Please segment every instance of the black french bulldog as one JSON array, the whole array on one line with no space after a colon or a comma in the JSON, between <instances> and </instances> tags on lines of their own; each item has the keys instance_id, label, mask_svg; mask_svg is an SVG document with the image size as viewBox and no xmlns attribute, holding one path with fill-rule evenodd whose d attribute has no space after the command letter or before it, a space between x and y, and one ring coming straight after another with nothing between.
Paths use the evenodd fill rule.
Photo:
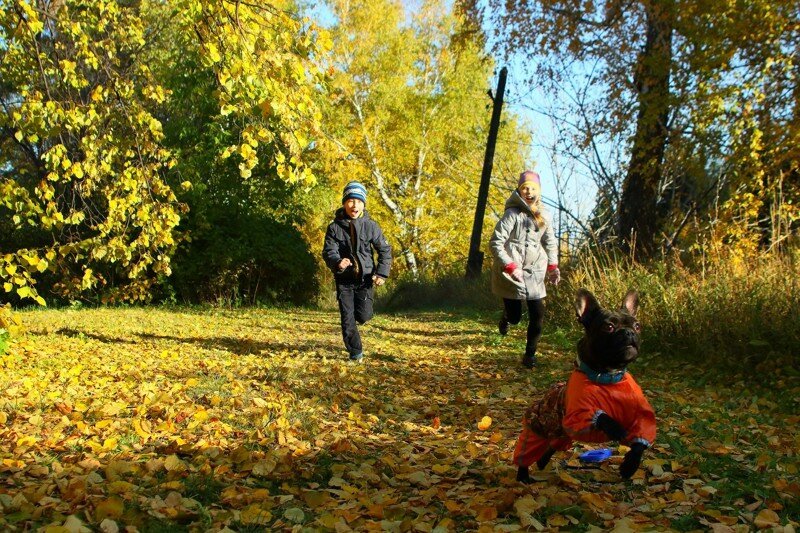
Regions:
<instances>
[{"instance_id":1,"label":"black french bulldog","mask_svg":"<svg viewBox=\"0 0 800 533\"><path fill-rule=\"evenodd\" d=\"M623 478L630 478L639 467L643 453L655 440L656 428L654 411L626 367L639 356L640 336L640 325L636 318L638 307L638 295L634 290L627 293L619 310L611 311L602 308L596 299L588 290L580 289L577 294L575 305L578 321L584 326L585 334L578 343L578 354L573 371L568 382L555 384L527 410L523 419L523 430L519 437L513 460L518 466L517 480L525 482L529 481L528 467L535 462L540 469L544 468L556 450L567 450L575 440L593 442L620 441L630 447L620 467L620 473Z\"/></svg>"}]
</instances>

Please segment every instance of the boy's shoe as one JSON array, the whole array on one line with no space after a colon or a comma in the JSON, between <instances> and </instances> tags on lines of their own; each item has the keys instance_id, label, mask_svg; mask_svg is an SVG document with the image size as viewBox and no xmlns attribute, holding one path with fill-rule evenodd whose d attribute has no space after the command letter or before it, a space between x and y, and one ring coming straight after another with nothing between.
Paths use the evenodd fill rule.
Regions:
<instances>
[{"instance_id":1,"label":"boy's shoe","mask_svg":"<svg viewBox=\"0 0 800 533\"><path fill-rule=\"evenodd\" d=\"M498 324L498 330L500 334L504 336L508 333L508 329L509 323L505 317L504 315L500 320Z\"/></svg>"},{"instance_id":2,"label":"boy's shoe","mask_svg":"<svg viewBox=\"0 0 800 533\"><path fill-rule=\"evenodd\" d=\"M351 354L349 357L350 362L359 363L363 361L363 353L358 353L360 354Z\"/></svg>"},{"instance_id":3,"label":"boy's shoe","mask_svg":"<svg viewBox=\"0 0 800 533\"><path fill-rule=\"evenodd\" d=\"M537 364L537 359L535 355L531 354L531 355L527 354L523 356L522 361L522 365L527 368L531 369L535 367Z\"/></svg>"}]
</instances>

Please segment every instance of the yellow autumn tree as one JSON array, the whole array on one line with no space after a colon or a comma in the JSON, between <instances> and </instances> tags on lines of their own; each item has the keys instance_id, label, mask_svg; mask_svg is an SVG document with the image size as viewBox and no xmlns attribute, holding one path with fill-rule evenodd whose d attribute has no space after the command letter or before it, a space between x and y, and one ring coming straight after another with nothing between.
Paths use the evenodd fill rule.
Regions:
<instances>
[{"instance_id":1,"label":"yellow autumn tree","mask_svg":"<svg viewBox=\"0 0 800 533\"><path fill-rule=\"evenodd\" d=\"M331 31L334 43L330 66L334 72L330 85L333 102L324 121L333 145L326 164L334 186L340 187L353 178L364 181L369 191L367 209L379 220L394 246L397 266L415 276L424 271L433 273L455 266L464 269L473 219L491 109L487 90L494 85L493 62L483 52L481 39L465 30L465 20L452 12L445 2L429 0L410 12L398 0L354 1L330 0L329 5L337 21ZM529 137L506 110L494 165L496 181L504 184L523 169ZM507 191L493 187L491 205L501 206Z\"/></svg>"},{"instance_id":2,"label":"yellow autumn tree","mask_svg":"<svg viewBox=\"0 0 800 533\"><path fill-rule=\"evenodd\" d=\"M5 293L45 304L35 285L44 276L59 295L72 296L99 286L110 300L145 300L156 277L170 274L170 257L176 246L175 230L184 209L164 177L175 162L173 154L163 146L162 123L157 114L170 95L154 72L162 55L158 36L167 26L198 49L216 77L220 115L246 123L238 140L218 156L237 156L242 178L247 178L259 162L256 148L263 143L271 146L269 164L287 181L314 180L301 158L320 117L312 99L320 77L309 57L317 50L318 34L306 21L293 19L274 2L258 6L231 1L123 2L112 0L48 2L17 0L0 3L0 174L0 275Z\"/></svg>"}]
</instances>

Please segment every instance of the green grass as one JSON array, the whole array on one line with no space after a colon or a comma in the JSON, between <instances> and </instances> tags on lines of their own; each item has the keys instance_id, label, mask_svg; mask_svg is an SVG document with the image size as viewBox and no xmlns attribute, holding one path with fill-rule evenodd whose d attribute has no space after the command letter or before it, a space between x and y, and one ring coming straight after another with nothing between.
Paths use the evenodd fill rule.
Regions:
<instances>
[{"instance_id":1,"label":"green grass","mask_svg":"<svg viewBox=\"0 0 800 533\"><path fill-rule=\"evenodd\" d=\"M9 332L7 330L0 328L0 356L6 353L10 336Z\"/></svg>"},{"instance_id":2,"label":"green grass","mask_svg":"<svg viewBox=\"0 0 800 533\"><path fill-rule=\"evenodd\" d=\"M262 533L271 529L267 526L260 525L254 524L243 524L239 522L235 522L231 524L232 530L238 533Z\"/></svg>"},{"instance_id":3,"label":"green grass","mask_svg":"<svg viewBox=\"0 0 800 533\"><path fill-rule=\"evenodd\" d=\"M316 455L315 460L315 467L310 473L308 480L311 483L326 483L332 476L332 467L336 462L336 458L326 451L324 451Z\"/></svg>"},{"instance_id":4,"label":"green grass","mask_svg":"<svg viewBox=\"0 0 800 533\"><path fill-rule=\"evenodd\" d=\"M694 514L688 514L678 518L672 519L670 523L671 527L680 532L685 532L701 530L705 529L703 525Z\"/></svg>"},{"instance_id":5,"label":"green grass","mask_svg":"<svg viewBox=\"0 0 800 533\"><path fill-rule=\"evenodd\" d=\"M144 523L140 530L143 533L178 533L189 532L190 530L188 526L177 524L173 521L169 521L160 519L151 519Z\"/></svg>"},{"instance_id":6,"label":"green grass","mask_svg":"<svg viewBox=\"0 0 800 533\"><path fill-rule=\"evenodd\" d=\"M414 279L407 276L396 279L385 289L378 293L376 299L376 309L394 311L448 309L468 310L472 311L493 309L496 304L496 298L491 294L489 273L485 272L480 278L468 280L464 278L463 272L454 271L435 277L425 277Z\"/></svg>"},{"instance_id":7,"label":"green grass","mask_svg":"<svg viewBox=\"0 0 800 533\"><path fill-rule=\"evenodd\" d=\"M219 501L222 490L227 486L211 475L203 474L192 474L183 479L184 491L183 496L196 500L205 506L213 504Z\"/></svg>"}]
</instances>

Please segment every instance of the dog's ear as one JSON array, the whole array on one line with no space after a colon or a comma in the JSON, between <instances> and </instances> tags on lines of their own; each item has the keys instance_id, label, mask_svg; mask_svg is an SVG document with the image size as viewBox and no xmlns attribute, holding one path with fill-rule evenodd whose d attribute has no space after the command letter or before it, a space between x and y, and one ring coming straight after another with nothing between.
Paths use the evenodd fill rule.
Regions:
<instances>
[{"instance_id":1,"label":"dog's ear","mask_svg":"<svg viewBox=\"0 0 800 533\"><path fill-rule=\"evenodd\" d=\"M639 305L639 299L637 291L633 290L629 290L623 299L621 309L626 312L635 317L637 313Z\"/></svg>"},{"instance_id":2,"label":"dog's ear","mask_svg":"<svg viewBox=\"0 0 800 533\"><path fill-rule=\"evenodd\" d=\"M589 319L600 307L599 303L591 292L582 288L577 291L575 303L576 315L579 322L586 326Z\"/></svg>"}]
</instances>

